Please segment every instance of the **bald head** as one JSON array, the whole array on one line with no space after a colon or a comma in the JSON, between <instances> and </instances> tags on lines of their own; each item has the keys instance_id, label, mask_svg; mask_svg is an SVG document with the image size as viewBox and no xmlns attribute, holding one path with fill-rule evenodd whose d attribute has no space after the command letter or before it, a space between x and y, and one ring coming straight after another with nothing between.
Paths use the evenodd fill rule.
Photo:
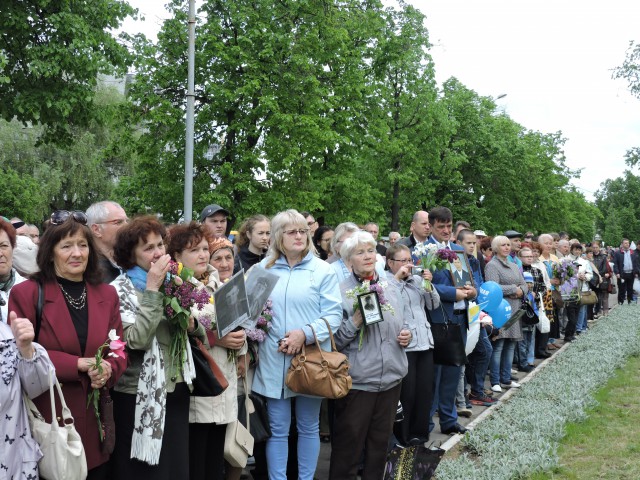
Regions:
<instances>
[{"instance_id":1,"label":"bald head","mask_svg":"<svg viewBox=\"0 0 640 480\"><path fill-rule=\"evenodd\" d=\"M428 212L420 210L422 211L416 211L414 214L411 225L411 230L416 241L420 242L424 242L429 236L431 232L431 227L429 223L429 217Z\"/></svg>"}]
</instances>

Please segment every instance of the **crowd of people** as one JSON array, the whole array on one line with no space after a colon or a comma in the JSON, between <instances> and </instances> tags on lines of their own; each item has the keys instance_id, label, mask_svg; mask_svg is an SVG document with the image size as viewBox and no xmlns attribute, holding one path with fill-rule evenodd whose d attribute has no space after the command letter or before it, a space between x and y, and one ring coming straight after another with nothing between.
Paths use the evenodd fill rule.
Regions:
<instances>
[{"instance_id":1,"label":"crowd of people","mask_svg":"<svg viewBox=\"0 0 640 480\"><path fill-rule=\"evenodd\" d=\"M382 241L377 223L320 225L311 213L286 210L271 217L257 214L245 220L231 237L228 210L216 204L205 207L196 221L167 226L153 214L131 218L115 201L101 201L81 211L54 211L41 230L16 218L0 218L0 372L4 382L0 396L0 465L10 478L33 477L41 452L28 433L27 413L20 392L30 397L48 422L59 420L62 413L50 411L48 371L55 371L85 449L89 479L240 479L243 470L224 460L226 426L238 418L238 396L246 388L265 400L270 437L254 445L252 478L314 480L322 438L331 442L330 480L382 479L389 445L408 446L425 444L436 425L443 434L465 433L458 416L470 416L473 406L492 407L503 390L520 386L512 371L531 372L536 358L545 359L563 343L570 342L589 328L589 321L609 314L609 296L617 291L619 304L635 303L640 260L627 238L616 248L603 248L599 241L582 242L563 233L501 232L493 237L461 220L454 224L452 212L444 206L414 213L407 237L393 231ZM190 355L176 355L176 334L166 310L164 284L176 262L191 270L196 287L212 295L239 271L263 268L278 278L268 300L269 322L262 337L250 338L242 327L222 335L192 314L178 347L189 352L193 341L202 341L230 384L219 397L193 396L194 365ZM480 314L480 330L463 366L435 363L432 324L457 324L465 345L473 306L487 281L498 286L513 314L526 303L550 321L549 331L518 320L501 329L485 311ZM330 350L330 334L349 361L353 387L345 397L331 401L290 391L284 379L292 357L317 338L324 350ZM112 449L105 448L102 421L88 400L95 390L112 399L115 443ZM420 268L424 247L455 253L448 267ZM121 355L101 355L105 341L115 336L127 345ZM356 292L374 293L377 301L361 309ZM22 443L10 441L19 436L27 439Z\"/></svg>"}]
</instances>

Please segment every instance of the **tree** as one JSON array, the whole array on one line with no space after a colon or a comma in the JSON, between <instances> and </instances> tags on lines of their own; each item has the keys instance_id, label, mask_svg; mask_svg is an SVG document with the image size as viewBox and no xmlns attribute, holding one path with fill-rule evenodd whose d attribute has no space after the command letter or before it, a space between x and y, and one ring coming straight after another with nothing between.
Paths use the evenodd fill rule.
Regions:
<instances>
[{"instance_id":1,"label":"tree","mask_svg":"<svg viewBox=\"0 0 640 480\"><path fill-rule=\"evenodd\" d=\"M640 240L640 177L625 169L624 175L615 179L608 179L601 184L601 188L595 194L595 204L601 213L596 226L606 244L618 246L623 236L635 241Z\"/></svg>"},{"instance_id":2,"label":"tree","mask_svg":"<svg viewBox=\"0 0 640 480\"><path fill-rule=\"evenodd\" d=\"M99 73L110 74L116 72L123 75L131 61L127 48L109 33L120 26L122 20L136 12L123 0L80 0L72 2L64 1L33 0L29 1L4 1L0 18L0 117L8 121L16 119L24 124L41 124L46 127L42 132L44 140L71 144L73 127L87 127L93 118L94 106L93 102Z\"/></svg>"}]
</instances>

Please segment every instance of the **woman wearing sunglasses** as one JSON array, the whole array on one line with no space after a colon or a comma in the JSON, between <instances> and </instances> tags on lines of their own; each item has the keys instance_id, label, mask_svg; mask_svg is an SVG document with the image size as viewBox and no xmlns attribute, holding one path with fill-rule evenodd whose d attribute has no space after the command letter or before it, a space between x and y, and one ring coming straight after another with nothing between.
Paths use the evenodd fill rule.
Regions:
<instances>
[{"instance_id":1,"label":"woman wearing sunglasses","mask_svg":"<svg viewBox=\"0 0 640 480\"><path fill-rule=\"evenodd\" d=\"M95 355L98 350L109 338L109 333L113 328L118 336L122 336L122 326L117 295L114 288L101 282L101 271L98 266L98 256L84 212L55 211L51 216L50 224L41 239L36 261L40 271L34 278L15 286L12 290L9 299L9 311L14 311L18 316L30 319L35 325L35 340L46 349L55 368L66 401L74 418L76 428L82 439L89 471L88 479L109 479L107 462L110 453L103 451L96 417L93 407L87 405L88 397L94 388L106 393L117 381L126 368L127 358L108 356L109 348L104 349L100 369L95 366ZM33 401L48 422L52 419L49 395L45 393ZM44 289L40 321L36 318L40 288ZM61 418L60 403L56 403L56 417Z\"/></svg>"},{"instance_id":2,"label":"woman wearing sunglasses","mask_svg":"<svg viewBox=\"0 0 640 480\"><path fill-rule=\"evenodd\" d=\"M266 397L272 435L267 441L266 453L269 480L283 480L287 479L288 440L291 418L291 398L295 397L295 413L298 436L298 479L303 480L312 480L316 467L320 448L319 427L319 415L322 398L298 395L287 388L284 379L293 356L301 351L303 345L314 343L314 337L310 325L314 328L324 350L330 350L329 333L324 318L335 332L342 320L341 298L336 276L331 266L317 257L306 219L294 209L278 213L272 220L270 249L260 265L280 278L270 296L273 311L272 326L265 341L259 344L259 359L252 390Z\"/></svg>"}]
</instances>

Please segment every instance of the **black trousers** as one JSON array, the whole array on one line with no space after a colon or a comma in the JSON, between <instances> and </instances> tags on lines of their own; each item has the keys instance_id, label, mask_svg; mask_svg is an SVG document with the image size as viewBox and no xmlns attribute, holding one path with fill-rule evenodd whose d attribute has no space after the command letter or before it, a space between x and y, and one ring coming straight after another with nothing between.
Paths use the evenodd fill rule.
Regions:
<instances>
[{"instance_id":1,"label":"black trousers","mask_svg":"<svg viewBox=\"0 0 640 480\"><path fill-rule=\"evenodd\" d=\"M434 374L433 349L423 351L407 352L408 372L402 381L400 399L403 408L404 420L398 423L394 423L394 433L400 444L407 445L409 440L416 437L428 439L429 435L429 415L433 400L433 382Z\"/></svg>"},{"instance_id":2,"label":"black trousers","mask_svg":"<svg viewBox=\"0 0 640 480\"><path fill-rule=\"evenodd\" d=\"M633 273L620 273L620 279L618 279L618 303L622 304L625 300L626 295L627 302L630 303L633 301L633 297L634 293L633 288L633 284L635 277ZM624 280L624 282L621 281Z\"/></svg>"},{"instance_id":3,"label":"black trousers","mask_svg":"<svg viewBox=\"0 0 640 480\"><path fill-rule=\"evenodd\" d=\"M389 438L392 432L396 411L401 389L401 383L396 386L383 392L368 392L357 390L352 390L344 397L335 401L335 419L332 440L329 480L356 480L358 467L364 451L364 466L361 480L379 480L383 478Z\"/></svg>"},{"instance_id":4,"label":"black trousers","mask_svg":"<svg viewBox=\"0 0 640 480\"><path fill-rule=\"evenodd\" d=\"M168 394L166 398L166 410L160 457L158 465L150 465L142 461L130 458L136 403L136 395L123 393L114 391L112 395L114 407L114 417L117 441L112 455L113 467L113 479L124 480L162 480L185 479L189 478L189 405L190 401L189 390L185 383L178 383L174 392Z\"/></svg>"},{"instance_id":5,"label":"black trousers","mask_svg":"<svg viewBox=\"0 0 640 480\"><path fill-rule=\"evenodd\" d=\"M577 324L579 311L581 306L579 302L565 302L565 308L568 320L565 329L565 339L569 337L574 337L576 332L576 328Z\"/></svg>"},{"instance_id":6,"label":"black trousers","mask_svg":"<svg viewBox=\"0 0 640 480\"><path fill-rule=\"evenodd\" d=\"M224 480L224 447L226 428L227 424L203 423L190 423L189 428L189 480Z\"/></svg>"}]
</instances>

